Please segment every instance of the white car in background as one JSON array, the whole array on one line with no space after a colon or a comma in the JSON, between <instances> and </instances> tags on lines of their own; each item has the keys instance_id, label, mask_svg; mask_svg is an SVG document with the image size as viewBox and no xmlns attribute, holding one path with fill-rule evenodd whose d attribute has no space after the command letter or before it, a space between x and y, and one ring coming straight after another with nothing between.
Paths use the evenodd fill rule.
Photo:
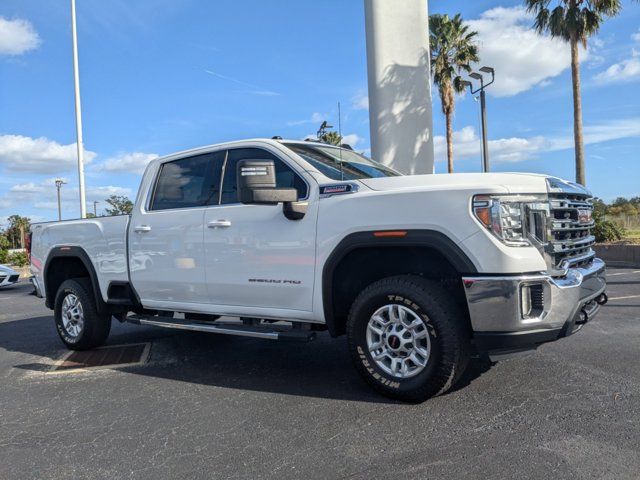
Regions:
<instances>
[{"instance_id":1,"label":"white car in background","mask_svg":"<svg viewBox=\"0 0 640 480\"><path fill-rule=\"evenodd\" d=\"M12 285L18 282L19 278L19 273L15 271L7 266L0 265L0 288Z\"/></svg>"}]
</instances>

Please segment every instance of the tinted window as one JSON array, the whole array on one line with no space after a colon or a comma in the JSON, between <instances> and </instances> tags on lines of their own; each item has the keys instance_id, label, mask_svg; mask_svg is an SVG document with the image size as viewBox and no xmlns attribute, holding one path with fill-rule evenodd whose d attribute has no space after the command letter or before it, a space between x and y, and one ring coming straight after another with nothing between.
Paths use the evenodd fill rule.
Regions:
<instances>
[{"instance_id":1,"label":"tinted window","mask_svg":"<svg viewBox=\"0 0 640 480\"><path fill-rule=\"evenodd\" d=\"M221 169L225 154L224 152L215 152L186 158L163 164L157 182L150 210L161 210L202 206L208 203L217 203L219 192Z\"/></svg>"},{"instance_id":2,"label":"tinted window","mask_svg":"<svg viewBox=\"0 0 640 480\"><path fill-rule=\"evenodd\" d=\"M337 180L349 180L382 177L397 176L402 174L353 151L314 143L307 144L284 144L289 148L299 155L305 160L330 179Z\"/></svg>"},{"instance_id":3,"label":"tinted window","mask_svg":"<svg viewBox=\"0 0 640 480\"><path fill-rule=\"evenodd\" d=\"M221 203L225 204L238 203L237 188L237 165L238 161L247 159L254 160L273 160L276 172L276 180L277 188L295 188L298 193L298 199L304 199L307 195L307 186L301 177L280 159L266 150L254 148L229 150L225 170L222 191Z\"/></svg>"}]
</instances>

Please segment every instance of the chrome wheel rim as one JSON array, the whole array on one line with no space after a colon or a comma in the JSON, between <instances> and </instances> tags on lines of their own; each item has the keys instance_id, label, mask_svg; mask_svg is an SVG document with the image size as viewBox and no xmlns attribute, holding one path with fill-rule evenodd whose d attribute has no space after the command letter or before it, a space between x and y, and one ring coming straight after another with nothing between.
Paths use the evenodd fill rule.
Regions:
<instances>
[{"instance_id":1,"label":"chrome wheel rim","mask_svg":"<svg viewBox=\"0 0 640 480\"><path fill-rule=\"evenodd\" d=\"M77 338L82 332L84 325L84 314L82 305L78 298L75 294L69 293L64 299L62 305L62 313L61 311L63 327L68 335L73 338Z\"/></svg>"},{"instance_id":2,"label":"chrome wheel rim","mask_svg":"<svg viewBox=\"0 0 640 480\"><path fill-rule=\"evenodd\" d=\"M408 378L417 375L427 366L431 351L430 336L425 322L412 310L402 305L394 304L388 304L376 310L370 318L367 326L366 339L369 352L376 365L386 373L398 378Z\"/></svg>"}]
</instances>

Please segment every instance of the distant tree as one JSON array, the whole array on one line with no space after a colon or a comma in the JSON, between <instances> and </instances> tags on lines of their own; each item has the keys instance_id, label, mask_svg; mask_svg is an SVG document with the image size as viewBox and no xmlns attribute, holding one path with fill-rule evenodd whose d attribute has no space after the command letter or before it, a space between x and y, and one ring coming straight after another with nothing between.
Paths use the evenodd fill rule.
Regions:
<instances>
[{"instance_id":1,"label":"distant tree","mask_svg":"<svg viewBox=\"0 0 640 480\"><path fill-rule=\"evenodd\" d=\"M13 215L8 218L9 226L6 231L5 234L10 243L13 248L25 248L25 235L30 229L30 219L19 215Z\"/></svg>"},{"instance_id":2,"label":"distant tree","mask_svg":"<svg viewBox=\"0 0 640 480\"><path fill-rule=\"evenodd\" d=\"M323 133L319 136L319 140L324 143L332 145L341 146L343 138L338 132L332 131L327 132Z\"/></svg>"},{"instance_id":3,"label":"distant tree","mask_svg":"<svg viewBox=\"0 0 640 480\"><path fill-rule=\"evenodd\" d=\"M593 208L594 206L593 215L595 217L603 217L607 214L608 208L608 207L604 201L603 201L599 198L594 198L593 201Z\"/></svg>"},{"instance_id":4,"label":"distant tree","mask_svg":"<svg viewBox=\"0 0 640 480\"><path fill-rule=\"evenodd\" d=\"M8 250L11 244L7 238L4 234L0 234L0 264L6 263L8 260Z\"/></svg>"},{"instance_id":5,"label":"distant tree","mask_svg":"<svg viewBox=\"0 0 640 480\"><path fill-rule=\"evenodd\" d=\"M111 216L121 215L126 214L130 214L133 208L133 203L128 197L124 196L111 195L106 201L106 202L110 207L105 208L106 215Z\"/></svg>"},{"instance_id":6,"label":"distant tree","mask_svg":"<svg viewBox=\"0 0 640 480\"><path fill-rule=\"evenodd\" d=\"M455 107L455 94L465 92L460 75L463 72L471 72L471 63L479 61L478 49L474 41L477 32L469 31L468 26L464 25L461 15L457 14L452 19L447 15L434 14L430 16L429 22L430 32L430 54L431 68L434 82L438 87L441 103L441 107L446 120L446 132L448 172L453 174L453 115Z\"/></svg>"},{"instance_id":7,"label":"distant tree","mask_svg":"<svg viewBox=\"0 0 640 480\"><path fill-rule=\"evenodd\" d=\"M581 88L578 44L586 48L588 38L596 34L605 18L616 16L620 11L622 6L620 0L525 0L526 9L536 15L534 26L539 33L547 32L553 37L561 38L570 44L573 94L575 159L576 169L576 182L585 185L584 143L583 139L582 120ZM550 8L553 1L555 8Z\"/></svg>"}]
</instances>

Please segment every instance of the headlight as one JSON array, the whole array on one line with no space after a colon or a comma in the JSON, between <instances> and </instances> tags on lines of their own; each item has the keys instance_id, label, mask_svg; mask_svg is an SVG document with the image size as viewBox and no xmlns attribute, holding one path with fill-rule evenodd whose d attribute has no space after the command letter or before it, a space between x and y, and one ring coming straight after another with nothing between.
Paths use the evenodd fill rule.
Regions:
<instances>
[{"instance_id":1,"label":"headlight","mask_svg":"<svg viewBox=\"0 0 640 480\"><path fill-rule=\"evenodd\" d=\"M547 230L547 222L549 207L547 195L502 195L496 196L478 195L473 198L473 212L477 219L500 240L508 246L532 246L534 241L540 244L546 242Z\"/></svg>"}]
</instances>

